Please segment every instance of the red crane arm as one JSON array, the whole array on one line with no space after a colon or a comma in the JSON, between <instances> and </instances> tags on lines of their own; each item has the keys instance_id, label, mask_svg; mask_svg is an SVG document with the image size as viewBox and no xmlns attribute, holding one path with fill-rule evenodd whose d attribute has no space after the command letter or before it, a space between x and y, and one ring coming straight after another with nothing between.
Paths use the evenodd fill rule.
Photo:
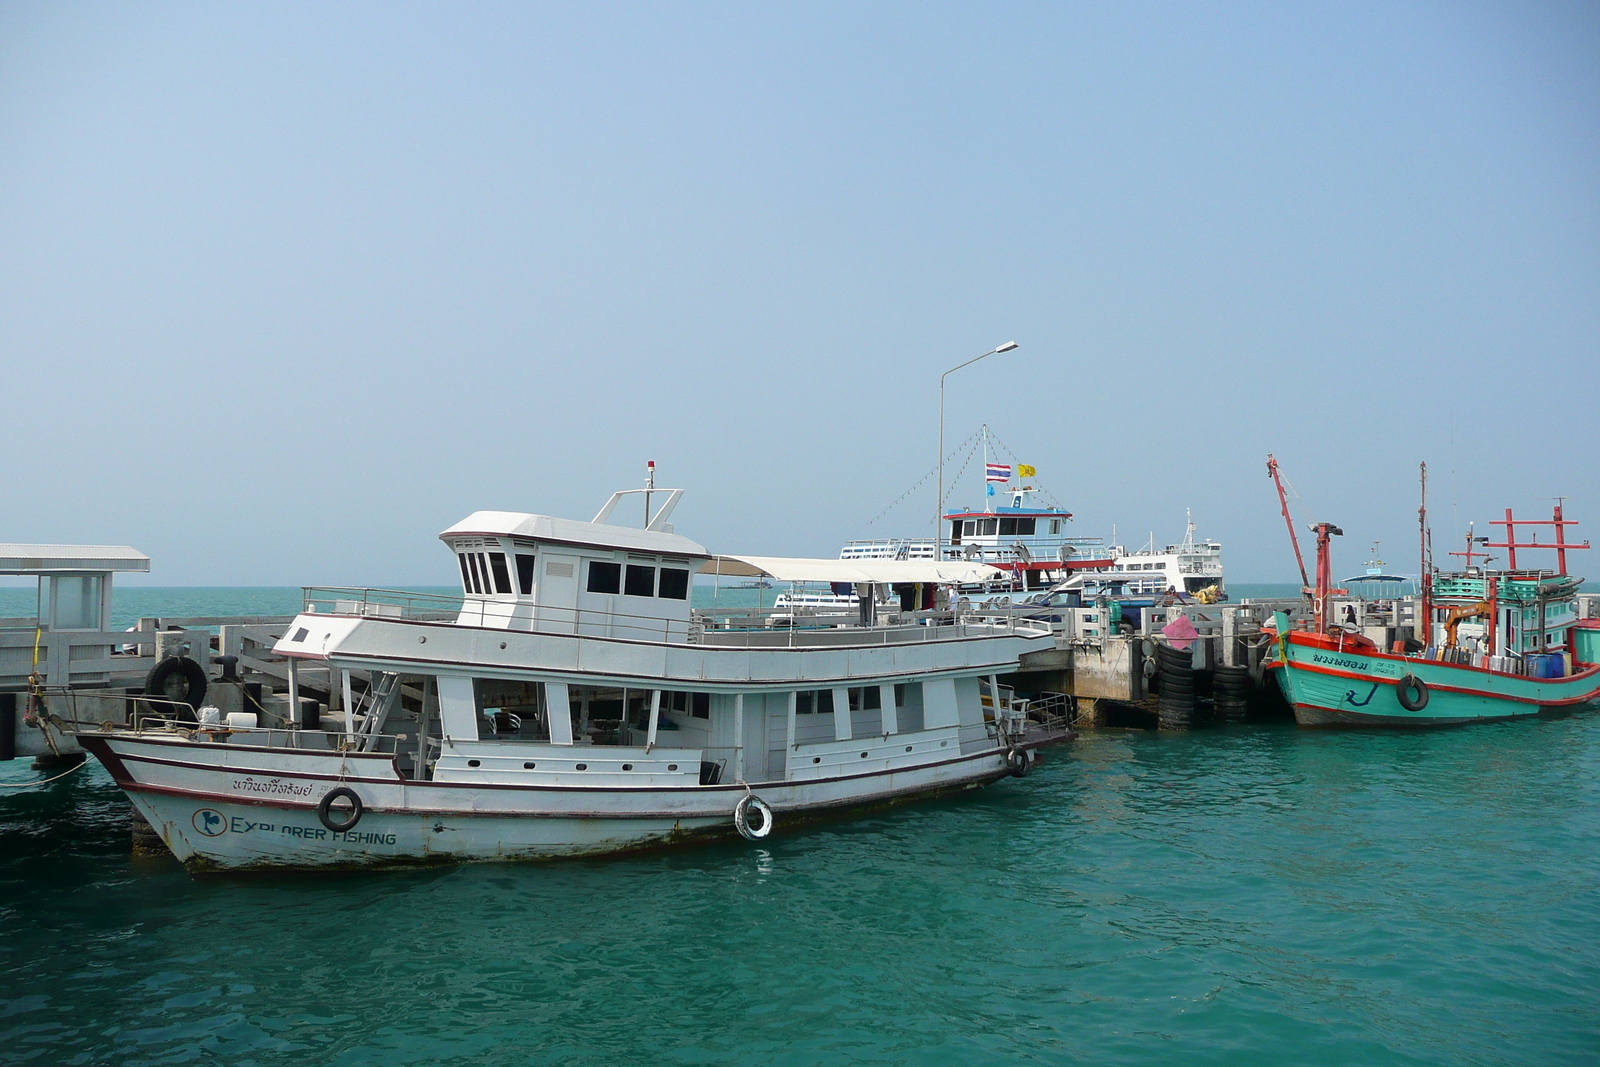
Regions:
<instances>
[{"instance_id":1,"label":"red crane arm","mask_svg":"<svg viewBox=\"0 0 1600 1067\"><path fill-rule=\"evenodd\" d=\"M1289 510L1285 488L1279 472L1279 466L1273 455L1269 453L1267 459L1268 471L1275 484L1280 501L1281 511L1287 525L1296 560L1302 579L1302 587L1309 587L1310 583L1307 574L1297 536Z\"/></svg>"}]
</instances>

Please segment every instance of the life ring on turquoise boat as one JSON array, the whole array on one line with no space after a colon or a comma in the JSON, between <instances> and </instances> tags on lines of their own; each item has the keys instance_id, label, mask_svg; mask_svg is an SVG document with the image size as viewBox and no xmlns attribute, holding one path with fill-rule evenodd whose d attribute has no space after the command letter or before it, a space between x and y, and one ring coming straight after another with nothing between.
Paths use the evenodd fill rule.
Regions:
<instances>
[{"instance_id":1,"label":"life ring on turquoise boat","mask_svg":"<svg viewBox=\"0 0 1600 1067\"><path fill-rule=\"evenodd\" d=\"M1396 683L1396 693L1398 701L1405 710L1413 712L1420 711L1427 706L1430 696L1428 688L1424 682L1409 672ZM1411 695L1414 689L1415 696Z\"/></svg>"},{"instance_id":2,"label":"life ring on turquoise boat","mask_svg":"<svg viewBox=\"0 0 1600 1067\"><path fill-rule=\"evenodd\" d=\"M348 787L338 787L323 795L316 808L319 820L325 828L335 833L344 833L353 829L360 820L364 812L364 806L358 794ZM342 822L336 821L331 814L331 806L334 801L341 798L346 799L350 802L352 809L348 819Z\"/></svg>"},{"instance_id":3,"label":"life ring on turquoise boat","mask_svg":"<svg viewBox=\"0 0 1600 1067\"><path fill-rule=\"evenodd\" d=\"M1006 765L1011 774L1016 777L1025 777L1030 773L1031 765L1027 751L1021 748L1011 748L1006 751Z\"/></svg>"},{"instance_id":4,"label":"life ring on turquoise boat","mask_svg":"<svg viewBox=\"0 0 1600 1067\"><path fill-rule=\"evenodd\" d=\"M734 824L741 836L752 841L764 838L770 833L774 825L774 814L770 806L758 796L750 792L737 803L734 813ZM755 811L759 817L759 822L752 824L750 817L750 811Z\"/></svg>"}]
</instances>

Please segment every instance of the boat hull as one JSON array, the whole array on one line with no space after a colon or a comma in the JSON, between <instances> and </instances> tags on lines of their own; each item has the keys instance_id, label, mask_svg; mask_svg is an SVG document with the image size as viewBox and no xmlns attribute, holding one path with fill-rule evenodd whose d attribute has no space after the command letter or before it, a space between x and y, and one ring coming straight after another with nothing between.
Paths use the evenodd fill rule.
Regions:
<instances>
[{"instance_id":1,"label":"boat hull","mask_svg":"<svg viewBox=\"0 0 1600 1067\"><path fill-rule=\"evenodd\" d=\"M126 735L82 736L83 745L105 764L173 854L192 870L370 867L485 861L540 860L631 851L736 835L732 811L747 792L746 786L617 789L407 781L387 758L259 749ZM1010 774L1004 749L989 749L923 765L812 781L756 783L749 788L774 810L777 829L854 810L982 787ZM365 807L359 822L345 834L329 830L318 818L317 803L328 790L342 786L357 791Z\"/></svg>"},{"instance_id":2,"label":"boat hull","mask_svg":"<svg viewBox=\"0 0 1600 1067\"><path fill-rule=\"evenodd\" d=\"M1408 727L1451 725L1535 715L1547 709L1578 707L1600 698L1600 668L1589 666L1566 678L1542 679L1398 655L1326 648L1289 642L1287 665L1280 645L1279 660L1271 667L1300 725ZM1413 711L1400 703L1398 682L1408 675L1420 680L1428 691L1425 705Z\"/></svg>"}]
</instances>

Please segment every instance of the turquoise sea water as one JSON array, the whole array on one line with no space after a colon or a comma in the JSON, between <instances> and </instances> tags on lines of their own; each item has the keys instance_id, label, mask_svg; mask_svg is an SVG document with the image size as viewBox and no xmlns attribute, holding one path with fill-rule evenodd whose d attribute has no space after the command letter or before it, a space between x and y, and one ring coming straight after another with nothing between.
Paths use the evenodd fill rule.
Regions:
<instances>
[{"instance_id":1,"label":"turquoise sea water","mask_svg":"<svg viewBox=\"0 0 1600 1067\"><path fill-rule=\"evenodd\" d=\"M130 858L126 800L97 765L54 784L0 793L0 1061L47 1064L1025 1064L1562 1064L1600 1061L1600 715L1592 711L1536 720L1400 734L1300 730L1286 723L1168 734L1100 730L1055 751L1035 774L970 795L743 842L605 860L519 866L467 866L408 873L191 878L171 860ZM42 778L19 761L0 765L0 784Z\"/></svg>"}]
</instances>

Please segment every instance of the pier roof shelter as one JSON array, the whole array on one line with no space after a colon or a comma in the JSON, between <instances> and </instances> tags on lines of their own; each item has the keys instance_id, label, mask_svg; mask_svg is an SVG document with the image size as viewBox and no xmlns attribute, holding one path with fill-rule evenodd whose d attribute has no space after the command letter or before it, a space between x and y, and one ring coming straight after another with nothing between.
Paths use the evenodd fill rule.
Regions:
<instances>
[{"instance_id":1,"label":"pier roof shelter","mask_svg":"<svg viewBox=\"0 0 1600 1067\"><path fill-rule=\"evenodd\" d=\"M0 544L0 576L36 576L39 590L36 618L0 620L0 689L21 687L33 669L37 642L40 672L51 685L104 681L111 648L104 636L111 626L112 576L118 572L149 572L150 558L129 546L12 544Z\"/></svg>"}]
</instances>

